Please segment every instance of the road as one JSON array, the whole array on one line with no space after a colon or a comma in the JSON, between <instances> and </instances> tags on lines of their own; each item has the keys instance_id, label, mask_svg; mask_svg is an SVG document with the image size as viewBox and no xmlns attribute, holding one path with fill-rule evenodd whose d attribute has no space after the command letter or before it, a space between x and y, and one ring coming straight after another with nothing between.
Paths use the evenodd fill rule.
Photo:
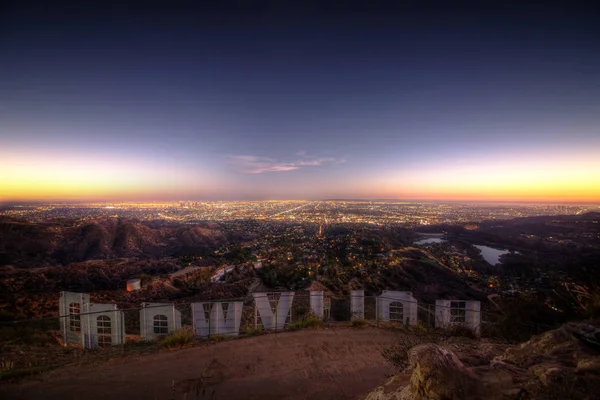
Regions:
<instances>
[{"instance_id":1,"label":"road","mask_svg":"<svg viewBox=\"0 0 600 400\"><path fill-rule=\"evenodd\" d=\"M274 214L268 216L268 218L271 218L282 215L283 214L290 213L297 210L301 209L308 206L312 204L314 204L314 202L308 202L306 203L301 205L290 209L278 212Z\"/></svg>"},{"instance_id":2,"label":"road","mask_svg":"<svg viewBox=\"0 0 600 400\"><path fill-rule=\"evenodd\" d=\"M0 399L83 399L94 400L119 398L124 399L210 399L214 400L257 399L265 400L284 399L296 400L305 399L352 399L382 383L392 370L381 355L381 349L395 342L395 333L374 328L356 329L340 327L273 334L207 344L197 347L115 359L95 364L64 368L50 372L34 380L0 386Z\"/></svg>"}]
</instances>

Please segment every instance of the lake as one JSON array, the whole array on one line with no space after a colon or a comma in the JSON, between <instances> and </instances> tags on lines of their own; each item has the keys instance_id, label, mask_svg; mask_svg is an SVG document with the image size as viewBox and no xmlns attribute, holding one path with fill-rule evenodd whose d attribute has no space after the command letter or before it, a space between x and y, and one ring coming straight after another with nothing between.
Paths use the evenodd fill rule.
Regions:
<instances>
[{"instance_id":1,"label":"lake","mask_svg":"<svg viewBox=\"0 0 600 400\"><path fill-rule=\"evenodd\" d=\"M414 242L415 245L425 245L430 244L441 243L445 242L445 239L437 238L425 238L427 239L422 239Z\"/></svg>"},{"instance_id":2,"label":"lake","mask_svg":"<svg viewBox=\"0 0 600 400\"><path fill-rule=\"evenodd\" d=\"M510 252L507 250L503 250L495 249L487 246L473 245L480 250L483 257L488 263L492 265L496 265L500 263L500 256Z\"/></svg>"}]
</instances>

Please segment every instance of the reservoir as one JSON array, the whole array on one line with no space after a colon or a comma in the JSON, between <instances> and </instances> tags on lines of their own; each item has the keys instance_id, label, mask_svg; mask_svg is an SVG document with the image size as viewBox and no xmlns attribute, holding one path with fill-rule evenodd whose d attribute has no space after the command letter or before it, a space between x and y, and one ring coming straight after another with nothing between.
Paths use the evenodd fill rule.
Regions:
<instances>
[{"instance_id":1,"label":"reservoir","mask_svg":"<svg viewBox=\"0 0 600 400\"><path fill-rule=\"evenodd\" d=\"M422 239L414 242L415 245L425 245L430 244L441 243L445 242L445 239L437 238L425 238L427 239Z\"/></svg>"},{"instance_id":2,"label":"reservoir","mask_svg":"<svg viewBox=\"0 0 600 400\"><path fill-rule=\"evenodd\" d=\"M475 245L481 252L482 256L488 263L492 265L496 265L500 263L500 256L510 252L507 250L501 250L492 248L487 246Z\"/></svg>"}]
</instances>

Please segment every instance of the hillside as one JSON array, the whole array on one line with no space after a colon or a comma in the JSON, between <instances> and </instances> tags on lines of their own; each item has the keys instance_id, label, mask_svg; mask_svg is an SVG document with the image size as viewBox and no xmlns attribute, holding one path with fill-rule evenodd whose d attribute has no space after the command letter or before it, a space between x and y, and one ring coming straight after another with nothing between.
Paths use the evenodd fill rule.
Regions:
<instances>
[{"instance_id":1,"label":"hillside","mask_svg":"<svg viewBox=\"0 0 600 400\"><path fill-rule=\"evenodd\" d=\"M123 220L119 218L107 218L75 223L70 221L39 224L30 223L7 218L0 218L0 265L12 265L19 268L37 267L111 258L160 258L190 254L203 254L229 242L231 238L217 228L202 225L188 226L152 227L152 225L132 220Z\"/></svg>"},{"instance_id":2,"label":"hillside","mask_svg":"<svg viewBox=\"0 0 600 400\"><path fill-rule=\"evenodd\" d=\"M584 214L572 215L558 215L538 216L484 221L477 224L466 223L453 225L446 224L421 226L415 228L415 232L428 233L446 233L452 235L470 237L475 239L492 241L503 240L508 240L518 244L520 239L533 237L557 239L562 238L582 246L589 246L600 245L600 212L589 212ZM475 225L477 229L466 229L465 225Z\"/></svg>"},{"instance_id":3,"label":"hillside","mask_svg":"<svg viewBox=\"0 0 600 400\"><path fill-rule=\"evenodd\" d=\"M390 260L384 260L380 266L365 271L359 276L347 282L342 278L335 279L327 278L322 279L323 284L331 291L335 293L344 293L349 286L355 289L364 289L369 294L377 294L384 290L411 291L418 300L427 303L435 303L435 300L442 298L455 298L484 300L486 295L471 286L460 276L445 266L431 254L419 248L405 247L394 251Z\"/></svg>"},{"instance_id":4,"label":"hillside","mask_svg":"<svg viewBox=\"0 0 600 400\"><path fill-rule=\"evenodd\" d=\"M600 212L590 212L579 215L544 216L520 218L498 221L484 221L477 230L468 231L468 234L481 240L494 241L502 240L517 246L528 247L552 246L560 244L578 247L600 247Z\"/></svg>"},{"instance_id":5,"label":"hillside","mask_svg":"<svg viewBox=\"0 0 600 400\"><path fill-rule=\"evenodd\" d=\"M84 397L90 399L119 398L176 399L291 399L352 399L375 400L430 400L528 399L533 400L564 399L593 400L600 389L600 325L597 320L567 324L557 329L542 333L521 344L508 344L483 339L475 340L442 332L426 332L422 330L334 327L264 335L234 340L200 342L191 348L114 358L110 361L64 367L25 381L0 384L0 395L4 399L56 399ZM383 385L392 372L396 374Z\"/></svg>"},{"instance_id":6,"label":"hillside","mask_svg":"<svg viewBox=\"0 0 600 400\"><path fill-rule=\"evenodd\" d=\"M162 352L150 355L133 356L93 365L82 365L56 370L40 377L38 380L0 387L0 396L4 399L63 399L68 398L105 399L109 398L150 399L211 399L215 400L256 399L266 400L273 399L352 399L385 380L385 376L393 371L380 353L380 349L393 343L396 335L390 331L371 328L361 329L340 328L282 333L202 345L194 348Z\"/></svg>"}]
</instances>

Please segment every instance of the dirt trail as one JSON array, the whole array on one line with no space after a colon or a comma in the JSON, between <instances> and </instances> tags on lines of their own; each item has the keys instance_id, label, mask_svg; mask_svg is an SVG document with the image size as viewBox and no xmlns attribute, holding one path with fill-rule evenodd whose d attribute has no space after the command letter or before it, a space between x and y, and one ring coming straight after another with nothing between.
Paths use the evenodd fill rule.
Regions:
<instances>
[{"instance_id":1,"label":"dirt trail","mask_svg":"<svg viewBox=\"0 0 600 400\"><path fill-rule=\"evenodd\" d=\"M40 381L30 381L0 387L0 396L4 399L110 399L114 398L175 400L210 399L214 400L257 399L265 400L274 399L353 399L383 382L392 370L379 353L381 348L394 342L395 336L393 332L371 328L359 329L332 328L320 330L307 330L268 335L204 345L200 347L111 360L97 364L66 368L43 375Z\"/></svg>"}]
</instances>

